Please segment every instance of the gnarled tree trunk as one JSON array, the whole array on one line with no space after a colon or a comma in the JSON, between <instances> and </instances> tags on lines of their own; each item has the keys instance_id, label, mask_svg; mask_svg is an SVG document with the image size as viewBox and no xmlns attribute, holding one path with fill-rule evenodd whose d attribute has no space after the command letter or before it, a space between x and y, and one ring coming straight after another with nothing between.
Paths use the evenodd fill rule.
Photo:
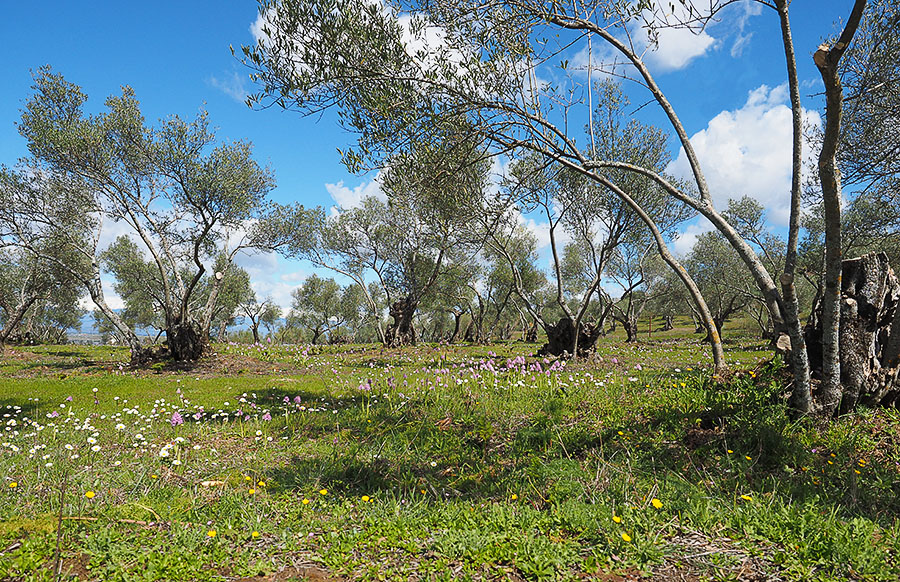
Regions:
<instances>
[{"instance_id":1,"label":"gnarled tree trunk","mask_svg":"<svg viewBox=\"0 0 900 582\"><path fill-rule=\"evenodd\" d=\"M563 316L554 326L549 326L546 330L548 341L538 352L539 355L551 355L560 356L564 354L572 355L575 344L575 325L572 319ZM596 342L601 334L601 328L590 323L583 322L579 325L578 348L579 357L588 355L594 351Z\"/></svg>"},{"instance_id":2,"label":"gnarled tree trunk","mask_svg":"<svg viewBox=\"0 0 900 582\"><path fill-rule=\"evenodd\" d=\"M860 405L896 405L900 394L900 292L900 283L892 270L884 253L872 253L842 262L839 334L840 386L841 391L838 412L845 413ZM823 329L822 306L821 301L814 309L813 316L805 332L810 363L814 379L821 381L823 370ZM819 390L813 390L813 399L818 406L829 407L831 396Z\"/></svg>"},{"instance_id":3,"label":"gnarled tree trunk","mask_svg":"<svg viewBox=\"0 0 900 582\"><path fill-rule=\"evenodd\" d=\"M411 296L407 297L394 302L390 307L389 313L393 321L385 332L386 345L396 347L416 344L416 333L413 323L414 316L419 302Z\"/></svg>"},{"instance_id":4,"label":"gnarled tree trunk","mask_svg":"<svg viewBox=\"0 0 900 582\"><path fill-rule=\"evenodd\" d=\"M168 349L174 360L179 361L197 360L201 358L205 351L208 344L208 340L202 332L201 327L197 324L187 321L183 321L176 324L166 331Z\"/></svg>"}]
</instances>

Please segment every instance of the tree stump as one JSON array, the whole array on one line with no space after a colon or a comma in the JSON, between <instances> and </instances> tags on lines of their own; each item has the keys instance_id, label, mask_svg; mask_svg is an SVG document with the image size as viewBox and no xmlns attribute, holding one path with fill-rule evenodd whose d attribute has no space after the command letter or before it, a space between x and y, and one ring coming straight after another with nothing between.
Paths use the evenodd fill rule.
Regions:
<instances>
[{"instance_id":1,"label":"tree stump","mask_svg":"<svg viewBox=\"0 0 900 582\"><path fill-rule=\"evenodd\" d=\"M900 283L889 265L885 253L871 253L863 256L842 261L839 349L841 372L842 398L838 413L845 413L859 406L897 405L900 392ZM805 331L805 336L813 379L821 377L822 353L821 305L816 305Z\"/></svg>"}]
</instances>

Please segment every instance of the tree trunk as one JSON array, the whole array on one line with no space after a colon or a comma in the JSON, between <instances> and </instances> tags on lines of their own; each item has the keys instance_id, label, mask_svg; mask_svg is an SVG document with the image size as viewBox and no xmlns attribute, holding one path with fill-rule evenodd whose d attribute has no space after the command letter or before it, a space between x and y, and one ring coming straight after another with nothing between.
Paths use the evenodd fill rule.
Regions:
<instances>
[{"instance_id":1,"label":"tree trunk","mask_svg":"<svg viewBox=\"0 0 900 582\"><path fill-rule=\"evenodd\" d=\"M638 341L638 335L637 322L631 318L626 318L622 323L626 333L626 342L633 343Z\"/></svg>"},{"instance_id":2,"label":"tree trunk","mask_svg":"<svg viewBox=\"0 0 900 582\"><path fill-rule=\"evenodd\" d=\"M453 312L454 320L454 328L447 342L451 344L455 342L458 336L460 328L461 320L463 313L461 312Z\"/></svg>"},{"instance_id":3,"label":"tree trunk","mask_svg":"<svg viewBox=\"0 0 900 582\"><path fill-rule=\"evenodd\" d=\"M256 344L260 343L259 334L258 332L259 324L255 322L251 325L252 336L253 334L254 343Z\"/></svg>"},{"instance_id":4,"label":"tree trunk","mask_svg":"<svg viewBox=\"0 0 900 582\"><path fill-rule=\"evenodd\" d=\"M175 324L172 328L166 330L167 342L170 353L174 360L179 361L190 361L200 359L203 355L208 344L202 332L201 326L188 321L184 321Z\"/></svg>"},{"instance_id":5,"label":"tree trunk","mask_svg":"<svg viewBox=\"0 0 900 582\"><path fill-rule=\"evenodd\" d=\"M821 339L822 361L821 412L828 417L834 413L842 399L842 393L846 390L841 384L841 337L840 324L843 310L841 273L843 269L841 251L841 184L836 159L840 136L843 96L838 67L841 57L852 39L860 21L866 1L857 0L846 25L837 43L832 47L821 45L814 55L814 61L824 82L826 101L826 118L818 164L818 172L822 190L825 227L825 286L821 307L822 335Z\"/></svg>"},{"instance_id":6,"label":"tree trunk","mask_svg":"<svg viewBox=\"0 0 900 582\"><path fill-rule=\"evenodd\" d=\"M860 257L843 261L841 276L840 327L839 342L840 388L839 401L833 410L843 413L853 410L856 406L897 405L900 394L900 299L900 283L892 270L884 253L871 253ZM814 379L822 379L824 361L823 338L825 333L821 301L814 309L810 324L805 330L810 362ZM831 404L833 396L821 388L813 392L814 401L820 406Z\"/></svg>"},{"instance_id":7,"label":"tree trunk","mask_svg":"<svg viewBox=\"0 0 900 582\"><path fill-rule=\"evenodd\" d=\"M674 328L673 317L670 315L666 315L664 319L664 325L661 331L670 331Z\"/></svg>"},{"instance_id":8,"label":"tree trunk","mask_svg":"<svg viewBox=\"0 0 900 582\"><path fill-rule=\"evenodd\" d=\"M538 325L537 320L533 320L531 325L528 329L524 336L525 343L537 343L538 339Z\"/></svg>"},{"instance_id":9,"label":"tree trunk","mask_svg":"<svg viewBox=\"0 0 900 582\"><path fill-rule=\"evenodd\" d=\"M575 347L575 325L572 319L563 316L555 325L546 328L548 342L538 351L539 355L571 356ZM579 327L578 344L579 357L585 356L594 352L596 342L600 335L600 328L590 323L583 323Z\"/></svg>"},{"instance_id":10,"label":"tree trunk","mask_svg":"<svg viewBox=\"0 0 900 582\"><path fill-rule=\"evenodd\" d=\"M416 344L416 334L413 322L418 303L411 295L405 298L397 301L392 304L390 308L389 313L393 320L386 331L386 345L392 347L396 347Z\"/></svg>"}]
</instances>

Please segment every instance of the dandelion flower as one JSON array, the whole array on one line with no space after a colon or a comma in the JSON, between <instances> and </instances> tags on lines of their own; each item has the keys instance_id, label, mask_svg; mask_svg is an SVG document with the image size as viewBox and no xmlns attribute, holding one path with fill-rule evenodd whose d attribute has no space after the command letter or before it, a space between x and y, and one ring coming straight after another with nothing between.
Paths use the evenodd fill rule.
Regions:
<instances>
[{"instance_id":1,"label":"dandelion flower","mask_svg":"<svg viewBox=\"0 0 900 582\"><path fill-rule=\"evenodd\" d=\"M745 455L745 459L749 461L753 458L747 455Z\"/></svg>"},{"instance_id":2,"label":"dandelion flower","mask_svg":"<svg viewBox=\"0 0 900 582\"><path fill-rule=\"evenodd\" d=\"M616 515L613 515L612 519L616 524L621 523L622 520L620 516Z\"/></svg>"},{"instance_id":3,"label":"dandelion flower","mask_svg":"<svg viewBox=\"0 0 900 582\"><path fill-rule=\"evenodd\" d=\"M752 496L745 494L740 495L741 499L748 501L752 501Z\"/></svg>"},{"instance_id":4,"label":"dandelion flower","mask_svg":"<svg viewBox=\"0 0 900 582\"><path fill-rule=\"evenodd\" d=\"M11 481L8 485L9 488L16 488L18 485L18 483L14 481L12 483Z\"/></svg>"},{"instance_id":5,"label":"dandelion flower","mask_svg":"<svg viewBox=\"0 0 900 582\"><path fill-rule=\"evenodd\" d=\"M662 508L662 503L659 499L655 498L651 499L651 504L657 509L658 509Z\"/></svg>"},{"instance_id":6,"label":"dandelion flower","mask_svg":"<svg viewBox=\"0 0 900 582\"><path fill-rule=\"evenodd\" d=\"M366 495L363 495L361 499L363 502L367 502L370 501L370 497Z\"/></svg>"},{"instance_id":7,"label":"dandelion flower","mask_svg":"<svg viewBox=\"0 0 900 582\"><path fill-rule=\"evenodd\" d=\"M263 487L267 486L266 485L266 482L262 480L261 479L258 483L258 486Z\"/></svg>"},{"instance_id":8,"label":"dandelion flower","mask_svg":"<svg viewBox=\"0 0 900 582\"><path fill-rule=\"evenodd\" d=\"M95 493L92 491L86 491L84 495L87 499L91 499L95 497Z\"/></svg>"},{"instance_id":9,"label":"dandelion flower","mask_svg":"<svg viewBox=\"0 0 900 582\"><path fill-rule=\"evenodd\" d=\"M254 538L254 539L259 537L260 535L261 534L257 531L253 531L251 534L251 537Z\"/></svg>"},{"instance_id":10,"label":"dandelion flower","mask_svg":"<svg viewBox=\"0 0 900 582\"><path fill-rule=\"evenodd\" d=\"M733 450L729 449L727 449L727 453L730 454L734 453L733 452Z\"/></svg>"},{"instance_id":11,"label":"dandelion flower","mask_svg":"<svg viewBox=\"0 0 900 582\"><path fill-rule=\"evenodd\" d=\"M209 530L206 535L210 538L212 538L216 537L217 534L216 530Z\"/></svg>"},{"instance_id":12,"label":"dandelion flower","mask_svg":"<svg viewBox=\"0 0 900 582\"><path fill-rule=\"evenodd\" d=\"M513 494L509 497L514 501L518 499L516 498L518 498L516 494Z\"/></svg>"},{"instance_id":13,"label":"dandelion flower","mask_svg":"<svg viewBox=\"0 0 900 582\"><path fill-rule=\"evenodd\" d=\"M854 473L858 475L862 474L861 473L859 470L855 469L854 468Z\"/></svg>"},{"instance_id":14,"label":"dandelion flower","mask_svg":"<svg viewBox=\"0 0 900 582\"><path fill-rule=\"evenodd\" d=\"M632 540L631 536L624 532L622 532L621 535L622 539L626 542L631 542Z\"/></svg>"},{"instance_id":15,"label":"dandelion flower","mask_svg":"<svg viewBox=\"0 0 900 582\"><path fill-rule=\"evenodd\" d=\"M319 493L324 496L325 494L326 496L328 492L326 488L325 490L324 488L320 490L319 489Z\"/></svg>"},{"instance_id":16,"label":"dandelion flower","mask_svg":"<svg viewBox=\"0 0 900 582\"><path fill-rule=\"evenodd\" d=\"M251 495L255 494L255 489L252 488L248 490L248 493Z\"/></svg>"},{"instance_id":17,"label":"dandelion flower","mask_svg":"<svg viewBox=\"0 0 900 582\"><path fill-rule=\"evenodd\" d=\"M303 504L306 505L310 503L310 500L308 498L304 498L302 501Z\"/></svg>"}]
</instances>

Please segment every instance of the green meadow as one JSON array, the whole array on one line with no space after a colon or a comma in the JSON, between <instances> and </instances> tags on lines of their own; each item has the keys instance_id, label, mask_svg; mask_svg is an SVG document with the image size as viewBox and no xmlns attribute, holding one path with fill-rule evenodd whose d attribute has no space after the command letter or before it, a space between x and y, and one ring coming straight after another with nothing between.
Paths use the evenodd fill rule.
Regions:
<instances>
[{"instance_id":1,"label":"green meadow","mask_svg":"<svg viewBox=\"0 0 900 582\"><path fill-rule=\"evenodd\" d=\"M790 419L785 404L787 374L759 341L744 337L726 345L733 370L727 378L711 378L707 347L681 329L628 345L615 336L601 339L596 358L567 364L534 356L537 346L518 342L488 346L422 345L397 351L374 346L214 346L215 355L189 368L160 363L138 371L127 367L128 351L111 347L47 346L8 349L0 360L0 580L257 580L897 580L900 574L897 552L900 535L900 416L895 409L864 410L828 423Z\"/></svg>"}]
</instances>

